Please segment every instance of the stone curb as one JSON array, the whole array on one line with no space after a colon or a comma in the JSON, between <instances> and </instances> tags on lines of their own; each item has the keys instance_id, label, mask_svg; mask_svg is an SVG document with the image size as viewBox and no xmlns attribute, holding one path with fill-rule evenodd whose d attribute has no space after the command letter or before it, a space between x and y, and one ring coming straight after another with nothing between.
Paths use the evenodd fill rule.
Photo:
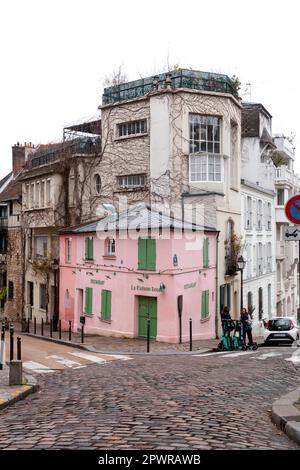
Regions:
<instances>
[{"instance_id":1,"label":"stone curb","mask_svg":"<svg viewBox=\"0 0 300 470\"><path fill-rule=\"evenodd\" d=\"M67 346L86 350L97 353L105 355L127 355L158 356L183 355L189 355L202 354L215 351L215 348L203 348L198 350L183 352L148 352L150 353L144 352L118 351L103 351L96 348L92 345L90 346L83 344L75 342L48 337L46 336L36 335L32 333L21 333L22 335L31 337Z\"/></svg>"},{"instance_id":2,"label":"stone curb","mask_svg":"<svg viewBox=\"0 0 300 470\"><path fill-rule=\"evenodd\" d=\"M271 420L284 432L293 440L299 444L300 444L300 411L294 406L295 402L299 401L300 393L300 386L298 388L275 401L272 407Z\"/></svg>"},{"instance_id":3,"label":"stone curb","mask_svg":"<svg viewBox=\"0 0 300 470\"><path fill-rule=\"evenodd\" d=\"M11 390L8 389L9 397L10 398L1 398L1 388L0 391L0 410L2 410L9 406L10 406L19 401L24 399L29 395L36 392L39 388L39 387L35 380L34 383L29 384L25 384L15 387Z\"/></svg>"}]
</instances>

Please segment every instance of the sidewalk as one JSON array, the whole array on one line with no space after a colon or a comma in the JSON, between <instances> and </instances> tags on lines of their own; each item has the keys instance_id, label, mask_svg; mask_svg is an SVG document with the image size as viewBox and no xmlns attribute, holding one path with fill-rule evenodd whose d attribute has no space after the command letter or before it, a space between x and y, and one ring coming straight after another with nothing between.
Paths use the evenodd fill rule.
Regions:
<instances>
[{"instance_id":1,"label":"sidewalk","mask_svg":"<svg viewBox=\"0 0 300 470\"><path fill-rule=\"evenodd\" d=\"M299 444L300 444L300 386L298 388L275 401L272 407L271 418L273 422L293 440Z\"/></svg>"},{"instance_id":2,"label":"sidewalk","mask_svg":"<svg viewBox=\"0 0 300 470\"><path fill-rule=\"evenodd\" d=\"M65 343L79 347L82 346L90 350L108 354L113 353L147 354L147 343L146 338L120 338L95 335L84 335L84 344L81 344L81 333L72 333L71 342L69 340L69 333L64 331L61 336L61 341ZM157 342L153 340L150 341L150 353L155 354L184 354L203 353L211 351L216 348L220 341L219 339L205 339L203 340L195 340L192 344L192 352L190 352L190 344L187 342L180 344ZM44 339L51 340L50 336L49 325L44 326ZM52 339L54 341L60 342L58 332L53 332ZM41 338L40 324L37 327L37 337ZM256 342L261 343L262 338L255 338ZM33 337L33 324L30 329L30 333ZM16 327L16 332L18 331Z\"/></svg>"},{"instance_id":3,"label":"sidewalk","mask_svg":"<svg viewBox=\"0 0 300 470\"><path fill-rule=\"evenodd\" d=\"M9 386L9 368L5 363L3 370L0 370L0 410L1 410L28 396L28 395L37 391L38 387L36 383L32 377L29 381L33 383L28 383L28 379L25 374L23 375L24 383L21 385Z\"/></svg>"}]
</instances>

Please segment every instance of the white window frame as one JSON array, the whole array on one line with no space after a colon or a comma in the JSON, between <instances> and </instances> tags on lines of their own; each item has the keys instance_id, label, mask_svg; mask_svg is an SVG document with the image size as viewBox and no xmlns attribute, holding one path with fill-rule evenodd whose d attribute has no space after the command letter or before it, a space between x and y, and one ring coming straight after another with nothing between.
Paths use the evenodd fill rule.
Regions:
<instances>
[{"instance_id":1,"label":"white window frame","mask_svg":"<svg viewBox=\"0 0 300 470\"><path fill-rule=\"evenodd\" d=\"M119 188L125 189L144 187L146 184L146 175L144 174L133 174L131 175L122 175L117 177L118 179L118 184ZM138 183L134 182L135 177L139 180Z\"/></svg>"},{"instance_id":2,"label":"white window frame","mask_svg":"<svg viewBox=\"0 0 300 470\"><path fill-rule=\"evenodd\" d=\"M34 236L34 254L36 259L44 259L48 257L49 245L49 243L48 236L42 235L38 236ZM45 251L45 247L46 245L46 249ZM43 252L41 255L41 251Z\"/></svg>"},{"instance_id":3,"label":"white window frame","mask_svg":"<svg viewBox=\"0 0 300 470\"><path fill-rule=\"evenodd\" d=\"M116 252L116 243L115 239L111 238L109 239L107 239L107 245L106 243L107 251L107 255L111 256L115 256Z\"/></svg>"},{"instance_id":4,"label":"white window frame","mask_svg":"<svg viewBox=\"0 0 300 470\"><path fill-rule=\"evenodd\" d=\"M189 113L189 154L191 155L200 153L209 154L213 154L220 155L221 151L222 133L221 118L220 116L199 114L195 113ZM213 131L212 138L208 140L208 126L213 126ZM215 139L215 128L218 128L219 136L219 140ZM194 135L196 132L195 126L199 127L198 130L198 135L200 137L196 140ZM190 150L192 146L198 146L198 150L194 151ZM213 145L212 146L212 150L209 150L209 144ZM216 126L216 120L218 123Z\"/></svg>"},{"instance_id":5,"label":"white window frame","mask_svg":"<svg viewBox=\"0 0 300 470\"><path fill-rule=\"evenodd\" d=\"M207 182L212 183L223 183L224 177L224 165L223 156L220 154L214 154L200 153L196 154L189 154L189 183L203 183ZM220 159L219 163L220 165L220 179L215 179L216 174L215 171L216 162L213 163L214 167L214 179L209 179L209 158L213 158L212 157ZM206 159L205 164L199 162L198 164L200 171L192 172L192 167L195 163L192 161L197 159ZM192 175L193 173L197 175L200 174L203 179L192 179ZM203 175L206 175L206 178L203 178ZM205 171L202 170L205 168Z\"/></svg>"},{"instance_id":6,"label":"white window frame","mask_svg":"<svg viewBox=\"0 0 300 470\"><path fill-rule=\"evenodd\" d=\"M148 125L147 120L145 117L144 119L140 119L132 121L124 122L116 124L116 138L118 139L129 138L147 134Z\"/></svg>"}]
</instances>

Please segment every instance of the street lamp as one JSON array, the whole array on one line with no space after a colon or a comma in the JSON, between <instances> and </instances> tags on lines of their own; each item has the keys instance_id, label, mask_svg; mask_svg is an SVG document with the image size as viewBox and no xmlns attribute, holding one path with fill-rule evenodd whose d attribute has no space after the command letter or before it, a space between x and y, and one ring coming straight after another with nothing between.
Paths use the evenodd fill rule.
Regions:
<instances>
[{"instance_id":1,"label":"street lamp","mask_svg":"<svg viewBox=\"0 0 300 470\"><path fill-rule=\"evenodd\" d=\"M243 305L243 271L245 267L246 263L246 262L241 254L238 258L237 262L239 270L241 271L241 292L240 307L242 313Z\"/></svg>"}]
</instances>

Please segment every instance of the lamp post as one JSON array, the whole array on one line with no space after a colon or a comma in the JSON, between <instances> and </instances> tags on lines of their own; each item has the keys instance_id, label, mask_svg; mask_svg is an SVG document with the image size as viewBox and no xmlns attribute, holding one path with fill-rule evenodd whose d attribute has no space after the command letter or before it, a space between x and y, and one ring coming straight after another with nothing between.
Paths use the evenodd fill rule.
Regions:
<instances>
[{"instance_id":1,"label":"lamp post","mask_svg":"<svg viewBox=\"0 0 300 470\"><path fill-rule=\"evenodd\" d=\"M241 254L238 258L237 262L239 270L241 271L241 293L240 304L241 314L243 307L243 271L245 267L246 263L246 262Z\"/></svg>"}]
</instances>

